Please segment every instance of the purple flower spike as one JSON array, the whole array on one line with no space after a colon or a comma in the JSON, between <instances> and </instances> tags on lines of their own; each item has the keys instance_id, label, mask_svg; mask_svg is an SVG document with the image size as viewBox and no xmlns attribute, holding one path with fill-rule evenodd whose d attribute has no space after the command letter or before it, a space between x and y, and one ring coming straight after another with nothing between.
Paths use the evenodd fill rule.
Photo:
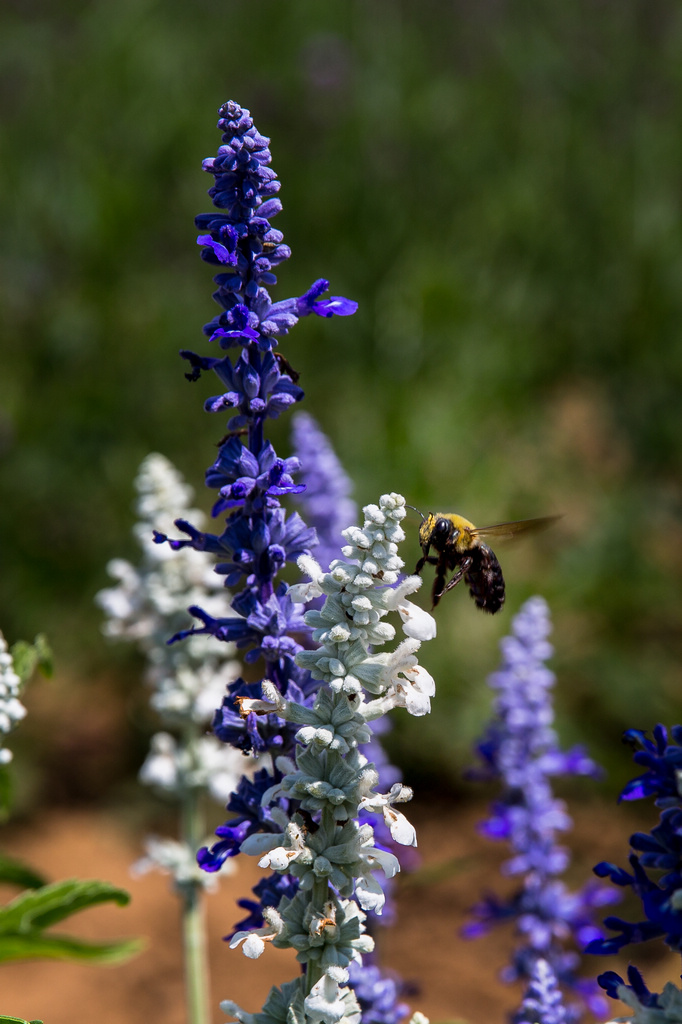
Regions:
<instances>
[{"instance_id":1,"label":"purple flower spike","mask_svg":"<svg viewBox=\"0 0 682 1024\"><path fill-rule=\"evenodd\" d=\"M370 964L366 966L353 962L349 969L351 986L359 1002L362 1015L360 1024L398 1024L405 1019L409 1011L408 1005L399 998L406 993L406 986L396 976L382 972L377 966Z\"/></svg>"},{"instance_id":2,"label":"purple flower spike","mask_svg":"<svg viewBox=\"0 0 682 1024\"><path fill-rule=\"evenodd\" d=\"M600 877L607 877L616 887L628 889L640 900L642 917L633 922L613 916L605 918L604 924L614 935L596 938L588 944L586 952L603 955L615 954L626 946L660 938L673 950L682 954L682 907L680 901L682 890L682 796L680 790L680 771L682 767L682 727L674 726L669 733L661 724L653 730L652 740L641 730L627 730L624 739L636 747L632 760L648 769L625 786L620 799L638 799L649 795L661 810L658 824L648 832L636 832L630 838L629 871L609 862L600 862L593 870ZM599 982L613 998L619 998L635 1009L654 1008L658 1011L651 1019L674 1020L682 1003L682 992L670 983L660 995L650 993L637 970L632 967L629 972L629 987L614 971L600 975Z\"/></svg>"},{"instance_id":3,"label":"purple flower spike","mask_svg":"<svg viewBox=\"0 0 682 1024\"><path fill-rule=\"evenodd\" d=\"M206 247L219 263L237 265L237 256L235 251L229 248L221 242L213 239L211 235L200 235L197 239L197 244ZM234 236L229 241L235 241Z\"/></svg>"},{"instance_id":4,"label":"purple flower spike","mask_svg":"<svg viewBox=\"0 0 682 1024\"><path fill-rule=\"evenodd\" d=\"M339 532L355 520L355 508L348 499L348 483L328 444L310 438L317 428L309 429L302 476L299 457L280 457L265 436L265 426L303 398L296 371L275 349L304 316L351 316L358 303L328 294L328 282L320 279L301 297L273 301L268 290L278 282L273 270L292 255L281 234L269 222L282 210L277 176L270 166L269 140L258 132L248 110L230 101L218 113L222 140L216 156L204 161L204 170L215 178L209 193L215 209L196 218L202 260L216 268L214 299L220 311L202 330L226 354L218 359L183 350L190 382L207 372L215 373L220 391L204 403L207 412L227 414L227 431L206 474L206 484L218 492L212 515L226 518L221 531L203 532L181 519L175 524L185 537L175 540L157 532L155 542L213 552L218 560L215 569L236 592L225 615L191 606L197 625L174 636L171 643L194 633L236 644L248 665L261 664L261 681L232 683L213 721L214 736L240 750L262 755L264 767L250 780L244 777L226 805L231 817L216 830L216 842L198 852L199 866L211 874L242 850L260 846L271 857L277 873L258 883L251 898L239 902L248 915L236 928L238 942L249 936L244 948L250 956L261 941L256 933L271 930L280 910L293 921L308 881L279 863L278 847L298 834L326 836L324 787L331 785L335 792L356 791L356 769L330 773L330 783L313 775L310 792L288 786L290 765L302 743L299 718L276 714L294 706L298 714L320 716L320 734L326 736L323 700L317 705L321 683L294 661L311 635L300 604L294 604L278 575L285 564L310 554L317 543L316 532L296 513L287 515L279 499L309 490L314 517L336 557L343 542ZM350 984L356 989L364 1024L395 1024L405 1013L397 983L373 968L355 969ZM338 940L327 944L341 969L370 945L362 936L360 920L335 902L331 914L338 913ZM300 1019L325 1007L328 994L316 985L291 1008ZM396 858L383 848L384 837L378 832L372 855L388 875ZM373 874L361 874L369 910L381 911ZM332 844L326 848L336 887L346 886L344 871L335 864ZM340 747L350 722L332 720ZM356 998L347 992L349 1019L355 1019ZM393 537L399 517L388 518L389 533ZM396 775L381 762L383 776ZM302 929L312 936L307 920Z\"/></svg>"},{"instance_id":5,"label":"purple flower spike","mask_svg":"<svg viewBox=\"0 0 682 1024\"><path fill-rule=\"evenodd\" d=\"M304 412L298 412L294 415L292 432L294 449L302 467L301 478L305 486L298 502L308 521L316 530L318 545L314 553L316 559L325 570L333 558L339 558L341 548L345 542L341 532L356 522L358 512L356 504L350 499L352 485L330 443L312 416Z\"/></svg>"},{"instance_id":6,"label":"purple flower spike","mask_svg":"<svg viewBox=\"0 0 682 1024\"><path fill-rule=\"evenodd\" d=\"M682 726L674 726L671 730L672 742L668 742L668 732L664 726L659 724L653 730L653 740L648 739L645 733L640 730L632 729L625 732L623 739L635 749L633 756L635 763L646 767L647 771L628 782L622 791L620 799L625 800L641 799L647 796L654 796L656 806L663 808L667 806L678 806L680 801L678 774L682 769Z\"/></svg>"},{"instance_id":7,"label":"purple flower spike","mask_svg":"<svg viewBox=\"0 0 682 1024\"><path fill-rule=\"evenodd\" d=\"M546 602L538 596L529 600L513 620L512 634L501 641L502 667L489 678L489 684L496 694L492 719L477 749L484 768L470 774L473 778L498 779L502 784L502 795L492 804L490 816L480 830L491 839L507 841L514 854L503 866L504 874L523 876L520 888L504 900L490 895L474 908L474 920L464 928L465 937L478 937L502 921L513 921L522 940L502 980L533 979L538 986L542 980L535 973L538 962L544 963L543 972L579 995L598 1017L606 1007L595 985L577 977L577 955L563 947L568 936L580 947L588 941L601 939L601 933L594 923L594 910L617 899L609 888L592 883L573 893L557 878L568 866L569 852L557 843L556 834L572 827L563 802L554 797L549 779L558 775L599 775L598 767L581 748L561 751L554 728L551 692L556 677L544 664L553 651L548 641L551 626ZM569 1008L567 1016L556 1017L557 1021L571 1020L576 1008ZM555 1019L547 1009L548 1016L533 1018L548 1023Z\"/></svg>"},{"instance_id":8,"label":"purple flower spike","mask_svg":"<svg viewBox=\"0 0 682 1024\"><path fill-rule=\"evenodd\" d=\"M313 313L317 315L329 318L335 315L342 316L353 315L357 310L358 306L357 302L342 297L334 296L324 299L319 298L329 289L329 282L323 279L318 279L306 293L297 300L296 310L299 317L307 316Z\"/></svg>"},{"instance_id":9,"label":"purple flower spike","mask_svg":"<svg viewBox=\"0 0 682 1024\"><path fill-rule=\"evenodd\" d=\"M233 614L219 617L193 607L198 624L174 638L200 632L247 649L246 661L266 660L267 678L287 696L292 688L301 700L316 689L308 673L296 666L293 659L302 646L292 634L302 638L309 634L300 610L286 596L287 587L275 579L285 563L311 551L317 538L296 512L288 517L280 506L280 497L301 492L306 485L295 480L300 465L296 457L280 458L264 436L264 424L304 397L291 376L288 363L271 352L278 340L298 323L300 299L292 298L272 302L268 289L277 282L272 269L290 257L289 247L270 221L282 210L277 176L271 168L269 140L258 132L248 110L231 101L220 108L218 126L223 135L217 155L204 161L203 169L215 179L209 191L215 210L196 217L203 260L219 267L214 298L222 311L203 331L228 351L222 359L182 352L192 369L188 377L195 381L202 372L213 371L225 390L205 404L209 412L229 411L228 433L220 444L218 456L206 474L206 483L220 493L212 514L228 516L222 533L206 533L181 520L175 523L186 537L174 540L159 532L154 538L176 549L188 547L217 554L217 569L230 587L243 586L232 601ZM234 704L217 712L216 730L241 749L268 749L285 754L294 752L293 731L240 722ZM313 304L346 314L356 310L355 302L320 297L329 285L322 287L314 284L304 313L313 312Z\"/></svg>"},{"instance_id":10,"label":"purple flower spike","mask_svg":"<svg viewBox=\"0 0 682 1024\"><path fill-rule=\"evenodd\" d=\"M513 1024L568 1024L570 1018L564 1005L562 995L557 983L557 979L549 963L543 959L537 959L534 964L529 985L518 1013L513 1018Z\"/></svg>"}]
</instances>

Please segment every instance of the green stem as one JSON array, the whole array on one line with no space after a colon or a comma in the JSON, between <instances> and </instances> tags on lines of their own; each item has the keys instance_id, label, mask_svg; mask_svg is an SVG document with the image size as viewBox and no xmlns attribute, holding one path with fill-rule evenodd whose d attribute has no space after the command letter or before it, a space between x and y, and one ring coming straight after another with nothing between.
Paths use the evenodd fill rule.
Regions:
<instances>
[{"instance_id":1,"label":"green stem","mask_svg":"<svg viewBox=\"0 0 682 1024\"><path fill-rule=\"evenodd\" d=\"M330 899L330 888L327 878L314 881L311 893L311 904L316 911L322 914L324 905ZM323 972L319 961L308 961L306 968L306 995L310 994L313 987L322 976ZM333 809L328 806L323 809L320 825L331 834L335 825L334 813Z\"/></svg>"},{"instance_id":2,"label":"green stem","mask_svg":"<svg viewBox=\"0 0 682 1024\"><path fill-rule=\"evenodd\" d=\"M204 889L200 882L188 882L180 889L183 903L182 922L186 992L187 1018L188 1024L210 1024L209 1005L209 977L206 940ZM181 838L193 852L197 850L205 834L205 824L199 794L196 789L188 787L183 796L181 811Z\"/></svg>"},{"instance_id":3,"label":"green stem","mask_svg":"<svg viewBox=\"0 0 682 1024\"><path fill-rule=\"evenodd\" d=\"M326 879L315 881L312 888L311 901L314 907L321 912L322 908L329 897L329 885ZM310 993L313 987L322 976L323 972L319 961L308 961L306 967L306 996Z\"/></svg>"}]
</instances>

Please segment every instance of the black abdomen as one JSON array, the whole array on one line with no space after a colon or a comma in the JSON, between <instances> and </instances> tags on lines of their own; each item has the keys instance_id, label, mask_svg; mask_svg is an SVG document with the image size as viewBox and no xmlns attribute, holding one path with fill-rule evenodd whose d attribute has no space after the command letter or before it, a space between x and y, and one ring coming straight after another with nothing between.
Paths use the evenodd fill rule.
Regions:
<instances>
[{"instance_id":1,"label":"black abdomen","mask_svg":"<svg viewBox=\"0 0 682 1024\"><path fill-rule=\"evenodd\" d=\"M464 579L469 588L471 596L478 607L492 614L500 610L505 600L505 585L501 567L493 551L487 546L481 543L467 552L473 559L471 566L465 573Z\"/></svg>"}]
</instances>

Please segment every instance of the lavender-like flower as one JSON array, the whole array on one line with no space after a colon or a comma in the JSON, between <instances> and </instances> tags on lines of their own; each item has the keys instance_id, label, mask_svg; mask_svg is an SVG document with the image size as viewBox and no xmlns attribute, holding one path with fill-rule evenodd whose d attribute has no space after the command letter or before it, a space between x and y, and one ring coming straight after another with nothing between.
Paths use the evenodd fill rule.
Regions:
<instances>
[{"instance_id":1,"label":"lavender-like flower","mask_svg":"<svg viewBox=\"0 0 682 1024\"><path fill-rule=\"evenodd\" d=\"M284 586L276 586L275 576L287 561L295 561L314 546L316 536L296 512L288 517L278 503L281 496L303 489L292 480L300 465L296 458L280 459L264 436L264 424L304 396L291 367L275 350L279 339L288 333L300 317L313 313L324 316L353 314L358 304L339 297L321 298L328 284L318 280L304 296L273 303L267 289L277 282L272 269L289 257L290 251L270 221L281 209L277 176L270 168L269 140L258 133L248 111L229 101L219 112L223 143L216 158L204 161L204 169L216 178L209 192L218 211L197 217L203 259L210 264L228 269L214 277L217 287L214 298L223 310L203 331L224 350L239 349L237 357L206 357L183 351L191 367L190 379L196 379L203 371L212 370L227 390L205 403L210 412L233 411L217 458L206 474L206 483L220 492L213 515L229 512L225 528L221 534L204 533L182 519L175 523L190 539L169 541L173 549L188 547L210 552L220 560L216 566L229 587L243 587L231 603L236 615L216 618L197 605L190 609L202 625L178 633L175 639L199 633L233 641L246 650L248 662L264 657L268 665L268 676L285 694L290 683L306 686L309 677L298 669L293 660L299 646L290 636L305 629L302 618L291 605ZM157 542L169 540L165 534L158 533Z\"/></svg>"},{"instance_id":2,"label":"lavender-like flower","mask_svg":"<svg viewBox=\"0 0 682 1024\"><path fill-rule=\"evenodd\" d=\"M205 732L226 686L238 676L233 645L218 647L203 636L192 636L185 645L168 646L168 637L188 622L187 605L200 601L214 612L222 607L224 590L217 581L206 552L186 548L177 552L153 543L153 528L168 529L179 511L200 520L201 513L191 507L192 491L169 461L159 454L151 454L143 461L136 479L138 521L133 530L143 552L138 567L118 558L108 566L119 585L99 592L96 599L107 615L104 632L111 637L134 642L147 658L146 678L152 691L150 703L160 718L163 729L153 736L148 755L139 773L140 780L176 800L179 807L179 839L149 837L145 844L146 856L137 861L132 870L137 875L155 868L170 874L182 904L182 926L186 957L186 983L189 1020L198 1024L206 1019L208 981L204 953L203 890L216 882L199 869L196 862L197 849L206 840L204 793L224 803L248 767L243 755Z\"/></svg>"},{"instance_id":3,"label":"lavender-like flower","mask_svg":"<svg viewBox=\"0 0 682 1024\"><path fill-rule=\"evenodd\" d=\"M241 589L232 602L234 616L217 615L197 604L189 608L201 624L176 634L175 640L200 634L235 643L250 664L264 658L268 677L290 699L305 700L315 688L308 673L297 668L294 659L301 646L292 636L306 633L303 617L288 598L286 585L276 583L276 575L287 561L293 561L316 545L315 533L296 512L287 516L278 499L304 489L292 479L299 468L298 458L281 459L264 436L265 419L275 417L304 396L287 361L275 351L278 341L305 315L351 315L358 304L342 298L321 299L327 282L318 281L304 297L273 303L267 289L277 282L272 269L289 257L290 251L269 221L281 210L278 176L268 167L271 159L267 139L259 134L247 110L230 101L219 111L223 143L216 158L204 161L204 169L216 178L209 192L217 211L197 218L204 261L227 270L216 275L214 298L223 311L203 331L223 349L237 351L219 358L182 353L191 366L191 380L212 369L227 391L206 403L207 411L233 410L217 458L206 474L206 483L220 492L212 514L229 513L221 534L204 533L182 518L176 524L190 539L169 541L174 550L189 548L209 552L219 560L214 571L224 576L226 586ZM260 685L236 679L213 721L216 737L244 751L290 753L294 746L294 729L276 716L240 718L238 701L260 692ZM237 826L232 818L219 833L219 843L200 852L200 866L213 873L230 857L235 855L248 828L262 828L264 816L257 801L244 800L239 792L251 789L246 779L227 804L241 818ZM164 533L156 534L157 543L168 539Z\"/></svg>"},{"instance_id":4,"label":"lavender-like flower","mask_svg":"<svg viewBox=\"0 0 682 1024\"><path fill-rule=\"evenodd\" d=\"M513 1017L513 1024L567 1024L569 1019L563 1002L563 998L554 973L549 963L544 958L537 958L532 965L530 981L519 1010Z\"/></svg>"},{"instance_id":5,"label":"lavender-like flower","mask_svg":"<svg viewBox=\"0 0 682 1024\"><path fill-rule=\"evenodd\" d=\"M550 778L559 775L598 775L598 768L581 747L562 752L554 729L551 690L556 678L544 663L553 651L547 639L551 628L546 601L538 597L529 599L512 622L512 635L502 640L503 664L488 680L496 694L492 721L477 748L484 767L475 777L502 780L503 794L492 804L490 818L481 826L484 836L508 841L514 856L503 865L505 875L522 875L522 885L506 900L488 895L474 910L475 921L463 929L467 938L483 934L500 921L513 920L522 939L502 980L531 979L538 959L544 960L561 984L580 994L597 1016L604 1013L604 1004L593 983L578 978L579 955L564 946L571 937L579 948L601 934L593 921L595 908L614 900L606 888L592 883L573 893L558 878L568 864L569 852L557 843L556 834L572 826L564 804L553 795ZM577 1009L568 1009L569 1019L575 1019Z\"/></svg>"},{"instance_id":6,"label":"lavender-like flower","mask_svg":"<svg viewBox=\"0 0 682 1024\"><path fill-rule=\"evenodd\" d=\"M296 457L281 459L264 436L265 420L275 417L304 396L289 363L275 350L279 339L290 332L300 317L314 313L325 317L354 314L358 304L338 297L323 299L328 283L318 280L304 296L272 303L268 289L277 282L272 269L291 255L271 220L281 209L277 176L270 168L269 140L258 133L248 111L229 101L219 112L223 143L216 158L204 161L204 169L216 178L209 192L217 211L197 218L204 261L227 270L216 275L214 298L223 311L203 329L211 341L236 354L217 358L183 352L191 367L190 378L195 379L204 371L212 369L227 391L205 403L208 412L233 411L216 460L206 473L206 484L220 492L212 514L228 513L224 530L219 534L205 533L182 518L175 523L190 539L168 541L174 550L192 548L218 558L215 570L229 587L241 588L231 602L234 615L226 616L197 603L189 608L200 624L176 633L175 640L201 635L235 643L248 665L264 659L267 677L289 700L310 701L317 685L294 662L301 645L294 637L308 633L302 615L289 598L286 585L275 580L286 561L293 561L316 546L316 534L296 512L288 516L279 503L282 496L301 492L305 485L293 482L300 465ZM214 733L220 740L247 753L293 754L295 729L277 715L240 717L241 700L260 694L260 684L235 679L214 718ZM260 802L264 791L280 777L278 771L264 768L253 781L244 778L228 801L227 809L235 815L218 832L219 842L200 851L199 862L204 871L214 872L239 851L242 840L255 829L275 827ZM156 532L157 544L169 540L165 533Z\"/></svg>"},{"instance_id":7,"label":"lavender-like flower","mask_svg":"<svg viewBox=\"0 0 682 1024\"><path fill-rule=\"evenodd\" d=\"M294 894L262 908L262 926L254 928L253 914L247 921L248 927L233 934L230 943L250 957L261 956L268 941L277 947L293 947L307 971L297 984L283 987L277 1000L273 991L263 1011L282 1024L295 1012L302 1019L330 1024L374 1019L378 1011L391 1023L402 1013L397 989L375 969L358 971L352 966L374 947L364 922L368 911L381 912L386 899L376 871L392 876L400 866L395 856L375 843L373 828L360 812L382 816L395 843L416 845L415 831L397 806L411 798L411 790L396 782L388 793L377 792L378 772L360 751L370 738L368 724L396 706L420 716L429 711L434 682L415 659L421 640L435 636L434 620L406 598L421 585L419 576L398 581L403 562L397 557L397 544L405 537L400 524L405 515L405 500L398 494L383 495L378 505L364 506L365 526L346 529L343 558L334 559L327 573L310 556L302 556L298 564L312 582L291 587L290 598L301 603L326 595L323 607L306 613L305 622L314 629L313 638L322 646L297 653L297 664L321 682L313 706L286 699L271 682L263 681L261 699L246 697L240 699L241 715L275 715L297 727L295 756L279 756L275 762L282 779L261 797L260 808L269 809L274 827L251 831L241 842L241 851L259 857L259 865L299 882ZM406 638L391 654L375 650L395 638L395 628L383 620L390 611L400 613ZM222 1007L245 1024L263 1020L226 1000Z\"/></svg>"},{"instance_id":8,"label":"lavender-like flower","mask_svg":"<svg viewBox=\"0 0 682 1024\"><path fill-rule=\"evenodd\" d=\"M343 542L342 531L357 521L357 507L350 497L352 485L329 441L312 416L304 412L295 412L292 433L294 450L301 465L300 479L305 485L305 489L296 499L304 511L307 522L316 529L318 541L314 556L320 564L327 565L338 556Z\"/></svg>"},{"instance_id":9,"label":"lavender-like flower","mask_svg":"<svg viewBox=\"0 0 682 1024\"><path fill-rule=\"evenodd\" d=\"M396 976L382 971L375 965L361 965L354 961L349 968L349 983L359 1004L363 1024L400 1024L409 1012L409 1006L400 999L405 987Z\"/></svg>"},{"instance_id":10,"label":"lavender-like flower","mask_svg":"<svg viewBox=\"0 0 682 1024\"><path fill-rule=\"evenodd\" d=\"M208 789L214 799L225 802L247 767L243 758L204 732L226 688L239 675L233 647L217 648L203 637L192 637L188 643L169 647L166 640L188 621L186 607L200 600L215 612L222 606L222 592L205 553L186 549L176 553L153 543L153 528L168 528L179 511L200 519L201 513L191 507L192 491L176 468L162 455L154 453L144 458L135 481L138 519L133 531L142 553L137 567L122 559L113 559L107 568L119 585L100 591L95 598L106 614L105 635L135 643L147 659L146 680L151 690L150 702L165 728L153 737L150 752L140 771L141 781L179 799L187 789ZM164 854L164 868L167 864L167 850Z\"/></svg>"},{"instance_id":11,"label":"lavender-like flower","mask_svg":"<svg viewBox=\"0 0 682 1024\"><path fill-rule=\"evenodd\" d=\"M608 862L601 862L593 869L599 877L608 877L617 887L629 889L642 901L643 918L635 923L616 917L605 918L604 925L617 934L607 938L596 939L587 946L587 952L598 954L613 954L627 945L659 938L679 954L682 950L682 726L672 727L670 740L665 726L657 725L650 740L641 730L629 730L624 737L636 748L632 760L646 768L646 772L627 783L620 798L630 800L651 796L661 811L659 822L649 833L636 832L630 838L630 872ZM636 1010L632 1020L640 1024L682 1020L682 990L669 983L660 995L649 991L637 969L631 966L628 971L629 986L616 972L608 971L598 977L599 984L614 998L618 998Z\"/></svg>"},{"instance_id":12,"label":"lavender-like flower","mask_svg":"<svg viewBox=\"0 0 682 1024\"><path fill-rule=\"evenodd\" d=\"M318 541L314 558L322 565L328 565L339 557L340 549L344 543L343 531L356 522L358 506L351 500L352 482L346 474L330 442L313 417L305 412L297 411L293 417L292 439L295 453L301 464L300 478L306 489L294 497L307 520L315 529ZM402 780L402 772L387 759L380 737L391 729L390 719L384 717L370 724L371 739L360 747L364 756L375 765L379 774L379 785L384 791ZM403 869L416 866L419 858L412 849L398 847L380 816L363 814L363 818L373 826L378 841L383 848L398 856ZM370 920L370 931L374 924L391 924L395 917L395 908L391 898L392 880L384 879L384 887L388 902L381 917L373 916ZM321 607L322 597L310 603L310 607Z\"/></svg>"},{"instance_id":13,"label":"lavender-like flower","mask_svg":"<svg viewBox=\"0 0 682 1024\"><path fill-rule=\"evenodd\" d=\"M302 398L295 372L275 348L302 315L329 316L355 313L356 304L340 297L324 298L328 282L319 280L302 297L272 303L268 289L277 282L272 269L291 254L269 220L281 209L267 141L256 130L248 112L230 102L219 111L223 142L216 159L205 161L204 168L216 178L210 194L219 212L197 218L203 259L225 270L217 275L214 297L223 310L204 330L228 355L210 358L185 351L191 381L212 369L225 390L205 404L209 412L232 411L217 458L206 474L207 485L219 491L212 515L228 515L222 533L207 533L183 518L175 523L188 539L171 539L159 530L154 539L179 552L188 549L213 555L227 586L238 590L228 617L197 603L189 608L199 624L177 632L173 640L204 636L235 643L247 663L265 660L264 702L255 695L262 688L237 678L214 719L214 734L241 750L272 755L274 766L264 768L251 780L243 779L227 804L235 816L219 831L219 843L200 851L199 864L211 874L238 851L266 853L261 862L274 872L253 890L259 901L241 901L250 916L230 939L250 956L259 955L267 941L294 946L307 967L305 979L272 992L262 1013L267 1017L289 1012L328 1022L357 1019L358 1003L351 988L341 989L347 965L372 944L362 925L367 910L380 908L385 896L371 869L381 867L390 875L398 865L393 855L373 845L371 824L356 825L352 818L361 810L382 815L401 842L413 842L413 829L393 806L410 793L398 783L387 796L371 793L376 774L357 747L371 738L368 726L351 705L357 697L324 695L317 677L299 657L306 653L297 639L310 629L277 575L285 563L308 555L318 539L297 513L286 516L279 498L301 492L305 485L294 482L300 460L279 457L264 436L265 423ZM430 688L413 655L420 641L414 641L383 670L387 682L375 682L372 692L385 693L385 707L410 699L413 706L427 711ZM382 590L392 583L393 536L405 508L390 498L385 510L375 512L386 542L376 547ZM380 614L367 615L362 587L355 590L357 623L372 623ZM418 585L414 580L401 588L401 608L414 628L417 612L403 597ZM372 638L377 644L393 633L386 628ZM328 459L326 480L316 490L330 488ZM235 1009L242 1020L251 1016Z\"/></svg>"},{"instance_id":14,"label":"lavender-like flower","mask_svg":"<svg viewBox=\"0 0 682 1024\"><path fill-rule=\"evenodd\" d=\"M621 1017L607 1023L629 1022L627 1024L678 1024L682 1019L682 990L670 981L666 984L661 994L652 993L645 984L641 974L634 966L630 965L627 971L629 985L625 984L622 978L614 972L610 971L600 975L598 980L609 996L622 1002L635 1011L631 1017Z\"/></svg>"}]
</instances>

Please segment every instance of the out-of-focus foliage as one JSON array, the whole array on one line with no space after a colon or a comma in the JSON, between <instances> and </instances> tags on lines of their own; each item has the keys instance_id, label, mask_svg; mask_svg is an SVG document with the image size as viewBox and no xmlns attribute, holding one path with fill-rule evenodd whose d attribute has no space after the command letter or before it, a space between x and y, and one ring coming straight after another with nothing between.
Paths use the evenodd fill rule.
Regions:
<instances>
[{"instance_id":1,"label":"out-of-focus foliage","mask_svg":"<svg viewBox=\"0 0 682 1024\"><path fill-rule=\"evenodd\" d=\"M22 640L18 640L12 645L11 652L13 667L23 684L27 683L35 671L39 670L47 678L53 676L54 668L51 648L45 634L38 634L32 643Z\"/></svg>"},{"instance_id":2,"label":"out-of-focus foliage","mask_svg":"<svg viewBox=\"0 0 682 1024\"><path fill-rule=\"evenodd\" d=\"M285 209L277 222L294 250L275 297L299 294L319 275L361 304L353 321L308 321L282 350L301 374L307 405L333 441L364 503L394 489L425 510L459 511L479 523L565 512L553 533L498 551L507 577L509 610L538 590L552 605L565 741L611 742L623 727L679 717L682 542L680 465L682 348L682 8L672 0L370 1L133 0L8 0L0 33L2 284L1 464L2 626L9 639L45 628L59 655L97 677L106 657L91 596L103 585L108 557L128 554L134 469L149 450L163 451L198 486L225 423L201 411L212 383L188 384L176 350L204 346L200 326L213 315L210 270L197 258L193 215L210 207L199 160L216 149L215 110L228 96L249 107L272 144ZM496 640L507 630L509 611L489 619L458 588L438 606L440 640L426 656L439 688L439 711L426 726L444 764L454 767L486 714L484 676L497 662Z\"/></svg>"},{"instance_id":3,"label":"out-of-focus foliage","mask_svg":"<svg viewBox=\"0 0 682 1024\"><path fill-rule=\"evenodd\" d=\"M109 902L125 907L131 899L126 891L103 881L71 879L31 888L21 893L10 902L0 907L0 963L17 960L40 959L77 960L100 964L109 964L123 961L138 953L142 947L141 941L136 939L96 943L69 936L47 933L46 929L85 909Z\"/></svg>"},{"instance_id":4,"label":"out-of-focus foliage","mask_svg":"<svg viewBox=\"0 0 682 1024\"><path fill-rule=\"evenodd\" d=\"M37 889L47 884L45 877L21 861L7 856L0 851L0 883L14 885L29 889Z\"/></svg>"}]
</instances>

